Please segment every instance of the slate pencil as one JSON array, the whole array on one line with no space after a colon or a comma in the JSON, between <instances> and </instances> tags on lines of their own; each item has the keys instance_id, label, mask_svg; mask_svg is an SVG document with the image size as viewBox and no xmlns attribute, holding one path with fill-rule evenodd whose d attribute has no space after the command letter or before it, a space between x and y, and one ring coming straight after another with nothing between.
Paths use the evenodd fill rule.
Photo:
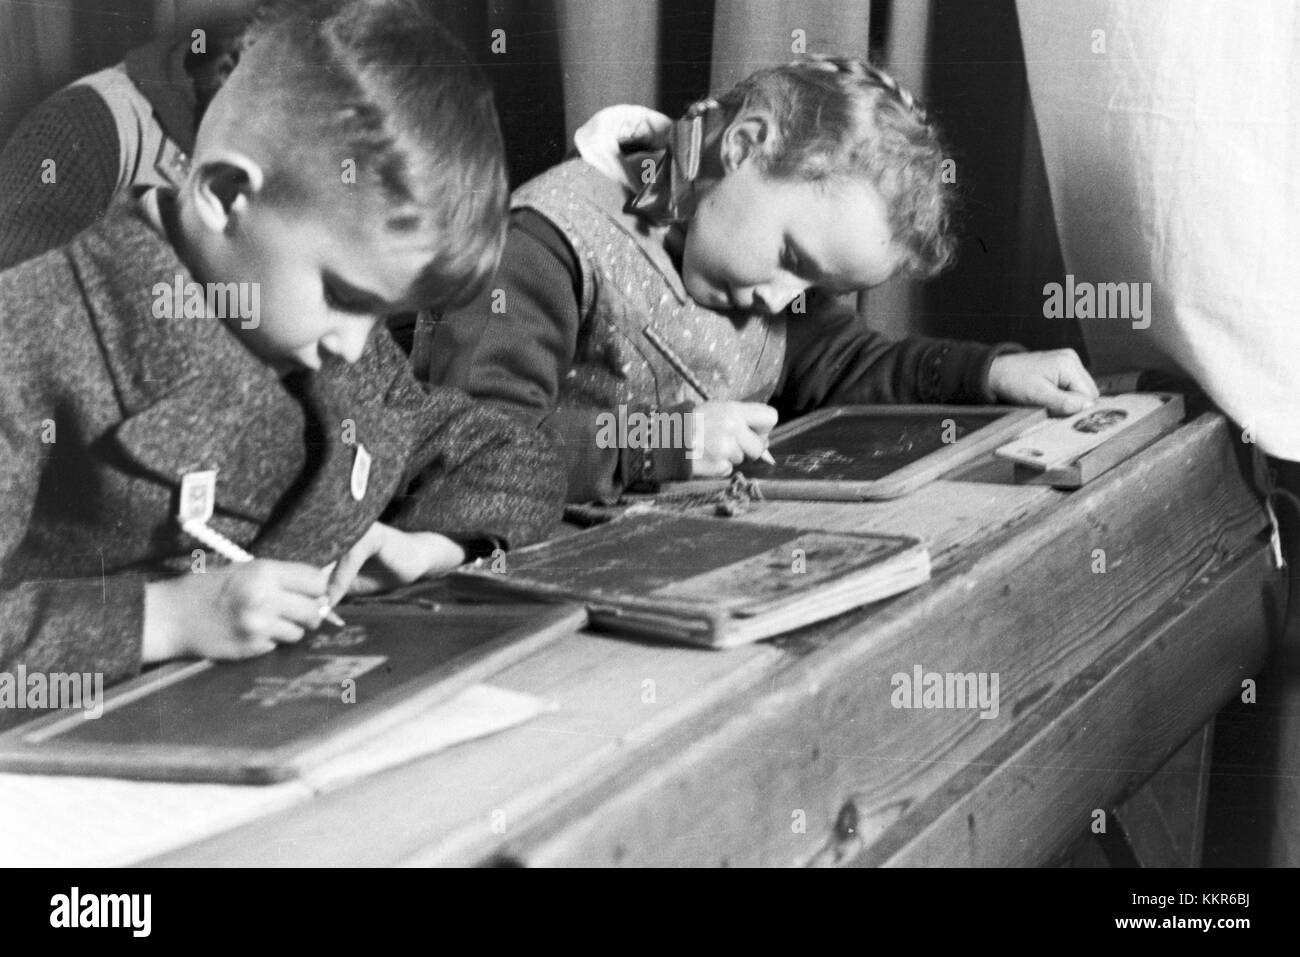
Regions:
<instances>
[{"instance_id":1,"label":"slate pencil","mask_svg":"<svg viewBox=\"0 0 1300 957\"><path fill-rule=\"evenodd\" d=\"M712 401L711 396L695 374L672 348L657 332L652 326L646 326L643 331L647 339L658 349L665 359L674 370L701 398L705 402ZM770 465L775 465L776 463L770 452L765 448L759 459Z\"/></svg>"}]
</instances>

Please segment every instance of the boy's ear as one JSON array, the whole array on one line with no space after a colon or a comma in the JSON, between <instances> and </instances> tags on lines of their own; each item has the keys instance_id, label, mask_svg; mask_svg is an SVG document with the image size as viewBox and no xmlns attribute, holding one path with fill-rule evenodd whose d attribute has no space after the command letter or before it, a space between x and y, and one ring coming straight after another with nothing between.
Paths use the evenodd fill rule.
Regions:
<instances>
[{"instance_id":1,"label":"boy's ear","mask_svg":"<svg viewBox=\"0 0 1300 957\"><path fill-rule=\"evenodd\" d=\"M720 146L720 155L725 173L731 173L748 161L769 148L774 127L771 117L764 112L751 112L736 117L724 132Z\"/></svg>"},{"instance_id":2,"label":"boy's ear","mask_svg":"<svg viewBox=\"0 0 1300 957\"><path fill-rule=\"evenodd\" d=\"M245 214L250 200L262 190L265 176L260 165L245 155L230 150L205 159L192 173L192 190L196 211L206 227L215 232L225 232L232 222Z\"/></svg>"}]
</instances>

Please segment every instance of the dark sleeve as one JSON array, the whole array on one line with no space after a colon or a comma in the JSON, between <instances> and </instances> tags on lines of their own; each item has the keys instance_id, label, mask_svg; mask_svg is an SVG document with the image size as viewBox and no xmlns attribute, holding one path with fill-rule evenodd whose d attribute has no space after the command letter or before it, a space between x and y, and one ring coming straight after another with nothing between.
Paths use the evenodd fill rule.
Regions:
<instances>
[{"instance_id":1,"label":"dark sleeve","mask_svg":"<svg viewBox=\"0 0 1300 957\"><path fill-rule=\"evenodd\" d=\"M895 342L870 328L866 319L842 304L812 300L808 316L789 318L786 358L774 403L784 418L797 416L827 405L921 403L940 404L990 403L996 401L987 386L989 366L997 355L1024 350L1011 342L997 345L913 336Z\"/></svg>"},{"instance_id":2,"label":"dark sleeve","mask_svg":"<svg viewBox=\"0 0 1300 957\"><path fill-rule=\"evenodd\" d=\"M512 212L506 244L496 275L474 302L447 313L435 329L430 383L460 387L474 396L499 402L541 420L554 408L558 398L560 382L571 366L580 327L580 272L574 252L556 227L538 213L526 210Z\"/></svg>"},{"instance_id":3,"label":"dark sleeve","mask_svg":"<svg viewBox=\"0 0 1300 957\"><path fill-rule=\"evenodd\" d=\"M0 153L0 270L62 245L102 216L114 196L119 174L119 141L114 121L105 100L90 87L72 86L49 97L24 119Z\"/></svg>"},{"instance_id":4,"label":"dark sleeve","mask_svg":"<svg viewBox=\"0 0 1300 957\"><path fill-rule=\"evenodd\" d=\"M402 529L433 531L466 545L516 548L546 538L560 517L564 494L564 479L549 431L535 424L531 426L488 404L475 401L459 389L438 386L422 389L413 379L400 348L386 335L378 339L386 353L385 364L397 394L390 405L408 410L412 427L420 434L409 460L403 493L397 497L383 518Z\"/></svg>"},{"instance_id":5,"label":"dark sleeve","mask_svg":"<svg viewBox=\"0 0 1300 957\"><path fill-rule=\"evenodd\" d=\"M498 405L529 425L543 424L555 434L566 473L569 501L615 497L623 486L686 477L686 460L682 449L663 449L641 454L636 450L601 447L597 440L602 415L616 412L591 406L559 405L560 383L571 370L583 321L581 271L572 247L554 224L533 210L513 212L505 250L496 276L474 303L448 314L437 326L432 346L431 382L461 387L473 396Z\"/></svg>"}]
</instances>

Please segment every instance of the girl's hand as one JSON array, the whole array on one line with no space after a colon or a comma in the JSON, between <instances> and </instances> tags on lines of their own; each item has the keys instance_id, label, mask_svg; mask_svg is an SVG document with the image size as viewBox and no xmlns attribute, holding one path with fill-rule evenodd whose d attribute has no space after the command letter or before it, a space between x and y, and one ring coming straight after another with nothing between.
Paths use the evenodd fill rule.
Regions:
<instances>
[{"instance_id":1,"label":"girl's hand","mask_svg":"<svg viewBox=\"0 0 1300 957\"><path fill-rule=\"evenodd\" d=\"M329 576L326 600L330 608L350 592L360 594L386 590L410 583L438 571L450 570L467 560L463 548L444 536L431 532L405 532L377 521L337 562Z\"/></svg>"},{"instance_id":2,"label":"girl's hand","mask_svg":"<svg viewBox=\"0 0 1300 957\"><path fill-rule=\"evenodd\" d=\"M1053 415L1072 415L1093 405L1099 396L1099 390L1074 350L1069 348L1050 351L1006 354L995 357L989 368L988 385L997 398L1010 404L1043 406Z\"/></svg>"},{"instance_id":3,"label":"girl's hand","mask_svg":"<svg viewBox=\"0 0 1300 957\"><path fill-rule=\"evenodd\" d=\"M767 448L767 435L777 423L778 414L774 408L761 403L725 401L714 401L700 404L693 410L694 428L689 440L691 448L690 460L692 477L713 477L730 475L734 467L749 459L758 459Z\"/></svg>"},{"instance_id":4,"label":"girl's hand","mask_svg":"<svg viewBox=\"0 0 1300 957\"><path fill-rule=\"evenodd\" d=\"M199 657L220 660L238 660L266 653L280 643L293 643L320 625L324 610L328 573L310 565L261 559L149 583L146 587L142 657L145 664L181 657Z\"/></svg>"}]
</instances>

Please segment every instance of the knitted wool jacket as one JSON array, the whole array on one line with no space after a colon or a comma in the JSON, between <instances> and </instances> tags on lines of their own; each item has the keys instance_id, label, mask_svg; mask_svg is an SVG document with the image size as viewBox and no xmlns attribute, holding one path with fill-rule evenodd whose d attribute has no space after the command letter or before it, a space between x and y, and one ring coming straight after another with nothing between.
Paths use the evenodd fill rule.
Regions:
<instances>
[{"instance_id":1,"label":"knitted wool jacket","mask_svg":"<svg viewBox=\"0 0 1300 957\"><path fill-rule=\"evenodd\" d=\"M29 670L103 672L107 681L128 677L140 668L144 583L154 578L189 570L195 542L181 530L176 519L181 476L198 470L218 469L214 528L256 556L327 565L381 518L404 529L436 531L458 541L517 546L543 538L559 515L564 483L549 440L451 388L424 390L414 381L404 356L386 333L378 329L358 363L329 360L320 370L281 377L252 354L221 320L155 318L153 287L189 273L138 203L120 205L70 244L0 274L0 559L0 672L23 663ZM361 446L371 455L368 486L358 500L351 480Z\"/></svg>"}]
</instances>

